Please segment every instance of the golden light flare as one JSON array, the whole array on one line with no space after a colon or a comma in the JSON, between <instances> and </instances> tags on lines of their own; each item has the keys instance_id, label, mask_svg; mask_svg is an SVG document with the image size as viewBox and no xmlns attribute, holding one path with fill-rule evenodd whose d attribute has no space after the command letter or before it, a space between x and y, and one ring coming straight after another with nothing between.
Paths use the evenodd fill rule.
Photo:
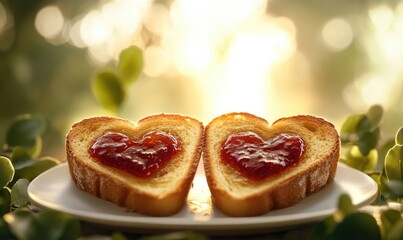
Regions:
<instances>
[{"instance_id":1,"label":"golden light flare","mask_svg":"<svg viewBox=\"0 0 403 240\"><path fill-rule=\"evenodd\" d=\"M381 4L373 6L368 10L368 24L371 29L363 40L363 44L366 46L371 65L373 66L369 71L362 75L358 76L355 80L348 84L344 90L343 95L344 101L352 108L358 111L369 107L374 104L379 104L385 107L386 109L398 101L401 94L401 63L403 60L403 30L403 1L394 9L385 4Z\"/></svg>"},{"instance_id":2,"label":"golden light flare","mask_svg":"<svg viewBox=\"0 0 403 240\"><path fill-rule=\"evenodd\" d=\"M345 49L352 43L353 39L353 32L350 25L345 19L341 18L336 18L329 20L324 26L322 30L322 37L326 45L330 50L335 51L340 51Z\"/></svg>"},{"instance_id":3,"label":"golden light flare","mask_svg":"<svg viewBox=\"0 0 403 240\"><path fill-rule=\"evenodd\" d=\"M205 177L202 163L200 163L195 177L187 198L187 205L190 211L194 214L194 218L200 221L206 221L212 216L213 206L211 198L211 194Z\"/></svg>"},{"instance_id":4,"label":"golden light flare","mask_svg":"<svg viewBox=\"0 0 403 240\"><path fill-rule=\"evenodd\" d=\"M173 95L170 110L175 110L177 105L182 107L178 111L187 110L197 105L192 114L205 123L220 114L232 111L246 111L265 117L270 117L311 112L318 108L317 90L312 81L310 56L297 43L305 33L298 32L294 18L272 15L268 9L269 0L231 0L213 1L175 0L166 4L149 0L106 0L100 2L90 10L78 14L67 19L57 5L46 6L38 11L35 20L35 27L39 34L52 44L64 42L85 50L92 62L101 66L117 60L121 50L131 45L136 45L143 50L144 62L143 77L166 80L177 85L172 92L151 86L157 82L141 83L162 99ZM402 72L400 64L403 60L403 0L395 6L387 3L372 3L358 22L348 15L336 16L323 21L316 33L324 47L334 54L344 51L354 50L360 45L366 52L370 66L366 74L357 74L356 79L346 85L342 93L344 102L352 109L357 110L368 108L372 104L381 104L386 107L391 106L399 99ZM147 106L136 106L135 110L142 114L155 111L153 103L158 101L151 101ZM0 14L0 35L10 20L10 15ZM303 91L287 90L286 86L299 85ZM284 101L294 97L286 95L295 95L298 101ZM0 13L4 12L4 6L0 5ZM278 69L285 73L278 74ZM186 93L197 90L197 93ZM296 69L301 74L292 71ZM139 91L137 96L143 96Z\"/></svg>"},{"instance_id":5,"label":"golden light flare","mask_svg":"<svg viewBox=\"0 0 403 240\"><path fill-rule=\"evenodd\" d=\"M52 6L47 6L41 9L36 16L35 21L35 27L39 34L40 34L45 38L51 40L56 38L62 33L65 22L64 16L63 15L61 11L57 6L54 6L50 5Z\"/></svg>"},{"instance_id":6,"label":"golden light flare","mask_svg":"<svg viewBox=\"0 0 403 240\"><path fill-rule=\"evenodd\" d=\"M168 52L164 49L158 46L150 46L145 50L144 54L144 58L145 64L143 69L144 73L151 77L157 77L161 75L167 71L170 65L170 60Z\"/></svg>"}]
</instances>

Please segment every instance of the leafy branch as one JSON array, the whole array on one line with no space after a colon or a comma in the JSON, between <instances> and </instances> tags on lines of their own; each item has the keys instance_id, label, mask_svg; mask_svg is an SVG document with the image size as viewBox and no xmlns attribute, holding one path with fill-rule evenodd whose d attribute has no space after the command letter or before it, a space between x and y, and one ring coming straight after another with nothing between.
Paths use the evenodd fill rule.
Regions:
<instances>
[{"instance_id":1,"label":"leafy branch","mask_svg":"<svg viewBox=\"0 0 403 240\"><path fill-rule=\"evenodd\" d=\"M343 124L341 128L340 136L341 142L341 156L340 161L352 167L364 172L369 171L373 171L377 165L378 159L378 152L377 148L380 138L380 129L379 125L383 114L382 106L376 105L370 108L366 114L357 114L349 116Z\"/></svg>"},{"instance_id":2,"label":"leafy branch","mask_svg":"<svg viewBox=\"0 0 403 240\"><path fill-rule=\"evenodd\" d=\"M311 240L318 240L327 239L331 240L344 239L364 239L369 240L388 239L386 240L402 239L403 235L403 217L399 211L391 209L387 209L381 212L381 224L379 225L374 217L367 213L358 211L353 205L349 196L344 194L339 197L338 210L332 215L319 222L314 231L311 237Z\"/></svg>"},{"instance_id":3,"label":"leafy branch","mask_svg":"<svg viewBox=\"0 0 403 240\"><path fill-rule=\"evenodd\" d=\"M383 146L380 145L380 123L382 119L383 111L382 107L378 105L374 105L364 114L357 114L349 116L343 124L340 132L341 144L341 156L340 161L356 169L366 173L376 181L380 190L378 203L385 203L388 201L396 201L401 202L403 198L403 126L397 131L391 148L386 144ZM382 160L379 152L387 148L387 152ZM380 165L379 169L375 168Z\"/></svg>"},{"instance_id":4,"label":"leafy branch","mask_svg":"<svg viewBox=\"0 0 403 240\"><path fill-rule=\"evenodd\" d=\"M17 117L8 129L6 133L6 142L1 150L0 159L0 214L2 217L0 220L0 239L63 239L76 239L79 235L76 230L79 222L71 217L65 214L53 211L37 213L32 208L27 192L29 182L42 173L61 162L53 157L40 156L42 148L42 140L41 135L44 131L46 127L45 121L42 117L35 115L22 115Z\"/></svg>"},{"instance_id":5,"label":"leafy branch","mask_svg":"<svg viewBox=\"0 0 403 240\"><path fill-rule=\"evenodd\" d=\"M370 108L366 114L357 114L349 116L343 124L341 130L340 136L341 140L341 156L340 161L369 175L377 182L379 190L378 199L375 204L385 204L388 202L397 202L401 207L403 196L403 126L397 132L394 141L394 145L390 149L386 146L380 146L380 124L383 113L382 106L376 105ZM373 216L367 213L358 211L353 205L348 195L342 195L339 200L338 209L335 213L322 221L316 226L311 239L401 239L403 238L403 219L401 211L395 210L389 208L381 212L381 224L379 225ZM384 159L379 157L379 153L383 147L388 149ZM376 167L380 165L380 171L376 171Z\"/></svg>"}]
</instances>

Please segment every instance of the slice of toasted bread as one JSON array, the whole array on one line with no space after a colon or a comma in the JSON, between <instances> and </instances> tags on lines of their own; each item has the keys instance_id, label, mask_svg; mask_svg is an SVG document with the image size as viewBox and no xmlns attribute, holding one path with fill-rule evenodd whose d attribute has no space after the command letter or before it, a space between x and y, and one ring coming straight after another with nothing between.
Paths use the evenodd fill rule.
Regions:
<instances>
[{"instance_id":1,"label":"slice of toasted bread","mask_svg":"<svg viewBox=\"0 0 403 240\"><path fill-rule=\"evenodd\" d=\"M332 181L335 175L340 150L339 135L332 124L320 118L311 116L296 116L277 120L270 126L265 119L246 113L229 113L216 118L207 125L205 131L205 140L203 158L206 175L214 204L225 214L231 216L253 216L265 214L273 209L284 208L296 204L307 196L322 189ZM230 134L249 131L259 134L264 139L270 139L282 133L293 133L298 135L304 140L305 151L298 163L262 180L254 180L237 170L230 164L223 162L220 155L223 143Z\"/></svg>"},{"instance_id":2,"label":"slice of toasted bread","mask_svg":"<svg viewBox=\"0 0 403 240\"><path fill-rule=\"evenodd\" d=\"M136 124L128 120L111 117L96 117L85 119L73 125L66 138L66 151L70 174L73 180L79 188L102 199L115 203L137 213L156 216L164 216L171 215L179 211L183 206L190 188L201 156L204 131L202 123L192 118L173 114L159 114L142 119ZM95 139L108 131L122 133L133 139L139 139L148 132L161 131L171 134L177 138L182 148L169 161L152 176L145 178L136 176L126 171L113 167L107 166L91 156L89 150Z\"/></svg>"}]
</instances>

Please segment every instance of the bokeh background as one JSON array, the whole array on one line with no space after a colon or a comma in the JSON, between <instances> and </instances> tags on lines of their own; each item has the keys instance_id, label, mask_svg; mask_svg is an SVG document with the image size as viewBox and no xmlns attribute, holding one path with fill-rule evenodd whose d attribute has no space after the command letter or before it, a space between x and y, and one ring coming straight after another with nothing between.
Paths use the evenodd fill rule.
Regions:
<instances>
[{"instance_id":1,"label":"bokeh background","mask_svg":"<svg viewBox=\"0 0 403 240\"><path fill-rule=\"evenodd\" d=\"M384 139L392 137L403 122L403 0L380 1L366 0L349 1L299 0L208 0L200 1L178 0L167 1L135 0L57 0L0 0L0 143L4 142L4 132L16 115L27 113L44 115L48 123L44 138L44 154L64 159L64 136L73 123L85 117L110 114L98 104L91 91L91 79L97 69L115 66L121 50L134 44L143 50L144 66L141 76L129 89L129 94L118 116L136 121L148 115L158 113L178 113L195 117L206 124L220 114L233 111L247 111L265 118L272 122L280 117L301 114L311 114L321 116L333 122L339 130L347 116L356 113L366 112L371 105L380 104L385 110L382 126L382 135Z\"/></svg>"}]
</instances>

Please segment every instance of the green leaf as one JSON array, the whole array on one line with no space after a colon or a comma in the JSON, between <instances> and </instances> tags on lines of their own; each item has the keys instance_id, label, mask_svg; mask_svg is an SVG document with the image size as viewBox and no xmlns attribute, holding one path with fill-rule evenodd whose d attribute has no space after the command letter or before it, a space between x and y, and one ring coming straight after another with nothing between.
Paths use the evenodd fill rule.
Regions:
<instances>
[{"instance_id":1,"label":"green leaf","mask_svg":"<svg viewBox=\"0 0 403 240\"><path fill-rule=\"evenodd\" d=\"M14 239L14 238L11 233L9 229L9 227L7 223L5 222L3 218L0 218L0 239Z\"/></svg>"},{"instance_id":2,"label":"green leaf","mask_svg":"<svg viewBox=\"0 0 403 240\"><path fill-rule=\"evenodd\" d=\"M384 200L382 197L383 185L382 179L383 177L381 172L369 172L366 174L370 177L377 183L378 187L377 196L375 200L370 204L372 205L381 205L385 204Z\"/></svg>"},{"instance_id":3,"label":"green leaf","mask_svg":"<svg viewBox=\"0 0 403 240\"><path fill-rule=\"evenodd\" d=\"M123 103L125 96L125 92L122 83L116 75L112 72L107 71L103 71L96 74L92 82L92 90L94 95L97 100L105 109L114 113L117 113Z\"/></svg>"},{"instance_id":4,"label":"green leaf","mask_svg":"<svg viewBox=\"0 0 403 240\"><path fill-rule=\"evenodd\" d=\"M386 195L386 191L390 196L387 196L393 199L396 199L401 198L402 201L403 199L403 181L393 180L388 180L384 182L384 186L387 189L384 189Z\"/></svg>"},{"instance_id":5,"label":"green leaf","mask_svg":"<svg viewBox=\"0 0 403 240\"><path fill-rule=\"evenodd\" d=\"M44 132L45 128L45 122L43 118L39 116L35 116L26 114L28 115L22 115L16 118L15 122L10 126L6 134L6 143L10 146L14 147L15 146L20 146L29 148L34 147L36 142L36 138Z\"/></svg>"},{"instance_id":6,"label":"green leaf","mask_svg":"<svg viewBox=\"0 0 403 240\"><path fill-rule=\"evenodd\" d=\"M380 171L382 171L384 167L384 161L388 151L395 146L395 140L394 138L390 138L386 140L385 140L382 146L380 146L379 151L379 158L377 159L382 160L378 162L378 166L377 166Z\"/></svg>"},{"instance_id":7,"label":"green leaf","mask_svg":"<svg viewBox=\"0 0 403 240\"><path fill-rule=\"evenodd\" d=\"M28 180L24 179L19 179L14 185L11 191L11 206L14 208L19 208L27 206L30 203L27 191L28 186L30 182Z\"/></svg>"},{"instance_id":8,"label":"green leaf","mask_svg":"<svg viewBox=\"0 0 403 240\"><path fill-rule=\"evenodd\" d=\"M129 84L133 83L137 79L141 72L143 67L143 57L142 50L137 47L133 46L128 48L127 48L122 51L119 56L119 63L118 67L119 75L124 82L125 84Z\"/></svg>"},{"instance_id":9,"label":"green leaf","mask_svg":"<svg viewBox=\"0 0 403 240\"><path fill-rule=\"evenodd\" d=\"M7 213L10 212L11 200L11 196L10 189L5 187L0 189L0 216L2 216Z\"/></svg>"},{"instance_id":10,"label":"green leaf","mask_svg":"<svg viewBox=\"0 0 403 240\"><path fill-rule=\"evenodd\" d=\"M39 237L38 239L59 239L70 240L77 239L80 235L80 225L78 221L71 218L69 215L62 213L54 211L46 211L39 214L35 221L35 228L32 230L33 234L31 235Z\"/></svg>"},{"instance_id":11,"label":"green leaf","mask_svg":"<svg viewBox=\"0 0 403 240\"><path fill-rule=\"evenodd\" d=\"M121 233L117 233L119 232L115 233L114 233L111 235L112 239L113 240L129 240Z\"/></svg>"},{"instance_id":12,"label":"green leaf","mask_svg":"<svg viewBox=\"0 0 403 240\"><path fill-rule=\"evenodd\" d=\"M24 162L33 158L33 153L32 149L28 148L20 147L18 146L13 149L10 159L12 162L15 168L18 168L18 163Z\"/></svg>"},{"instance_id":13,"label":"green leaf","mask_svg":"<svg viewBox=\"0 0 403 240\"><path fill-rule=\"evenodd\" d=\"M350 196L346 194L343 194L339 196L338 205L338 211L344 216L345 216L354 212L355 212L355 208L353 204L352 203Z\"/></svg>"},{"instance_id":14,"label":"green leaf","mask_svg":"<svg viewBox=\"0 0 403 240\"><path fill-rule=\"evenodd\" d=\"M31 159L27 161L23 162L20 163L18 169L16 166L16 177L19 179L26 179L30 181L31 181L35 178L40 174L49 169L57 165L59 162L58 160L50 157L46 157L35 160L36 159Z\"/></svg>"},{"instance_id":15,"label":"green leaf","mask_svg":"<svg viewBox=\"0 0 403 240\"><path fill-rule=\"evenodd\" d=\"M384 231L386 233L390 232L390 231L393 227L401 218L400 212L395 210L389 209L382 212L381 213L381 220Z\"/></svg>"},{"instance_id":16,"label":"green leaf","mask_svg":"<svg viewBox=\"0 0 403 240\"><path fill-rule=\"evenodd\" d=\"M10 148L6 149L9 153L9 155L10 159L14 166L15 166L15 164L21 161L24 161L28 159L37 157L39 156L42 149L42 139L39 135L38 137L36 137L34 145L30 147L22 146L17 146Z\"/></svg>"},{"instance_id":17,"label":"green leaf","mask_svg":"<svg viewBox=\"0 0 403 240\"><path fill-rule=\"evenodd\" d=\"M328 216L330 217L327 217L316 225L312 235L310 239L313 240L317 240L330 239L330 236L334 230L337 224L333 216Z\"/></svg>"},{"instance_id":18,"label":"green leaf","mask_svg":"<svg viewBox=\"0 0 403 240\"><path fill-rule=\"evenodd\" d=\"M7 157L1 156L0 157L0 188L2 188L5 186L6 186L13 180L15 172L14 168L11 162Z\"/></svg>"},{"instance_id":19,"label":"green leaf","mask_svg":"<svg viewBox=\"0 0 403 240\"><path fill-rule=\"evenodd\" d=\"M28 210L22 209L23 210L19 210L11 212L5 215L4 216L3 218L8 225L11 233L15 236L20 240L26 240L33 239L31 233L32 227L34 220L34 216Z\"/></svg>"},{"instance_id":20,"label":"green leaf","mask_svg":"<svg viewBox=\"0 0 403 240\"><path fill-rule=\"evenodd\" d=\"M378 105L375 105L371 106L367 113L367 116L369 121L369 125L373 128L375 128L380 122L382 118L383 114L383 110L382 106Z\"/></svg>"},{"instance_id":21,"label":"green leaf","mask_svg":"<svg viewBox=\"0 0 403 240\"><path fill-rule=\"evenodd\" d=\"M81 227L80 222L76 219L68 217L65 225L64 232L62 236L59 240L76 240L81 234Z\"/></svg>"},{"instance_id":22,"label":"green leaf","mask_svg":"<svg viewBox=\"0 0 403 240\"><path fill-rule=\"evenodd\" d=\"M26 240L37 240L35 239L51 240L55 239L60 240L70 240L77 239L81 235L79 222L66 214L54 211L46 211L35 215L26 209L19 209L4 216L4 219L8 224L12 233L19 239Z\"/></svg>"},{"instance_id":23,"label":"green leaf","mask_svg":"<svg viewBox=\"0 0 403 240\"><path fill-rule=\"evenodd\" d=\"M339 223L334 230L333 234L331 239L356 239L377 240L381 239L381 233L376 221L372 216L366 213L360 212L356 212L345 217L342 222Z\"/></svg>"},{"instance_id":24,"label":"green leaf","mask_svg":"<svg viewBox=\"0 0 403 240\"><path fill-rule=\"evenodd\" d=\"M403 181L403 145L395 145L394 147L390 149L386 155L385 159L384 170L386 176L389 181L393 180L402 181Z\"/></svg>"},{"instance_id":25,"label":"green leaf","mask_svg":"<svg viewBox=\"0 0 403 240\"><path fill-rule=\"evenodd\" d=\"M362 117L362 120L358 123L357 128L357 133L359 137L363 135L366 132L370 131L371 129L370 121L368 117L368 116L365 115L363 119Z\"/></svg>"},{"instance_id":26,"label":"green leaf","mask_svg":"<svg viewBox=\"0 0 403 240\"><path fill-rule=\"evenodd\" d=\"M403 219L400 219L390 230L387 234L386 240L399 240L403 239Z\"/></svg>"},{"instance_id":27,"label":"green leaf","mask_svg":"<svg viewBox=\"0 0 403 240\"><path fill-rule=\"evenodd\" d=\"M356 134L357 132L358 127L361 123L362 126L362 122L366 122L365 121L366 116L363 114L359 114L355 115L352 115L347 118L343 124L341 129L341 133L342 135L345 134L349 135L350 134Z\"/></svg>"},{"instance_id":28,"label":"green leaf","mask_svg":"<svg viewBox=\"0 0 403 240\"><path fill-rule=\"evenodd\" d=\"M398 145L403 145L403 127L401 127L398 131L395 137L395 143Z\"/></svg>"},{"instance_id":29,"label":"green leaf","mask_svg":"<svg viewBox=\"0 0 403 240\"><path fill-rule=\"evenodd\" d=\"M371 171L376 167L378 159L378 154L376 149L371 150L368 154L368 155L364 156L360 151L358 146L352 145L354 146L349 147L342 151L347 151L347 153L341 159L340 157L340 161L358 170L365 172Z\"/></svg>"},{"instance_id":30,"label":"green leaf","mask_svg":"<svg viewBox=\"0 0 403 240\"><path fill-rule=\"evenodd\" d=\"M364 154L364 156L368 155L371 150L376 148L376 147L378 143L378 138L379 134L376 130L375 132L367 132L363 133L359 139L358 144L359 149L363 156Z\"/></svg>"}]
</instances>

